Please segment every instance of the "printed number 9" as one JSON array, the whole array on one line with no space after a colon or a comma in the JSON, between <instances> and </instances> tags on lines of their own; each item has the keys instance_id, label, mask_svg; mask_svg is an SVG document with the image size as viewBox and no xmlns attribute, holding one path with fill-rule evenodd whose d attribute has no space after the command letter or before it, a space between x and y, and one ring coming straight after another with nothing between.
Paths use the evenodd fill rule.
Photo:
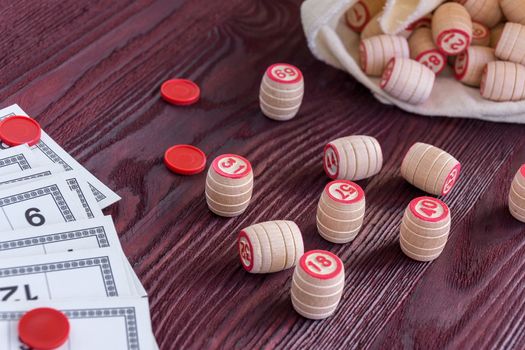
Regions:
<instances>
[{"instance_id":1,"label":"printed number 9","mask_svg":"<svg viewBox=\"0 0 525 350\"><path fill-rule=\"evenodd\" d=\"M43 215L39 214L40 210L37 208L29 208L25 213L25 217L29 224L33 226L41 226L45 223L45 219Z\"/></svg>"}]
</instances>

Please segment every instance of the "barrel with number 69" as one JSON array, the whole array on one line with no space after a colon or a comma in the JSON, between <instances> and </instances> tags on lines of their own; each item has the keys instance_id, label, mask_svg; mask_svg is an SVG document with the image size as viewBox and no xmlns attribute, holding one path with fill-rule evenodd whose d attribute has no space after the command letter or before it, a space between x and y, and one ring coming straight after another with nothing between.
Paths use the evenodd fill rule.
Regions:
<instances>
[{"instance_id":1,"label":"barrel with number 69","mask_svg":"<svg viewBox=\"0 0 525 350\"><path fill-rule=\"evenodd\" d=\"M364 192L360 186L348 180L334 180L327 184L324 189L319 200L318 205L316 219L319 234L325 239L334 243L346 243L354 240L362 227L365 211L365 196Z\"/></svg>"},{"instance_id":2,"label":"barrel with number 69","mask_svg":"<svg viewBox=\"0 0 525 350\"><path fill-rule=\"evenodd\" d=\"M304 87L304 80L301 71L295 66L285 63L276 63L267 68L260 85L259 101L261 110L268 118L280 121L285 121L293 118L298 112L303 99Z\"/></svg>"},{"instance_id":3,"label":"barrel with number 69","mask_svg":"<svg viewBox=\"0 0 525 350\"><path fill-rule=\"evenodd\" d=\"M205 194L207 203L210 210L219 216L228 217L233 217L241 214L245 211L249 204L252 196L254 176L250 162L245 158L241 156L233 154L223 154L214 159L209 169L206 180Z\"/></svg>"},{"instance_id":4,"label":"barrel with number 69","mask_svg":"<svg viewBox=\"0 0 525 350\"><path fill-rule=\"evenodd\" d=\"M343 262L334 254L330 252L322 250L312 250L304 254L300 259L299 263L295 268L292 280L291 295L292 305L297 312L304 317L315 320L327 318L335 312L340 301L344 287L345 277Z\"/></svg>"},{"instance_id":5,"label":"barrel with number 69","mask_svg":"<svg viewBox=\"0 0 525 350\"><path fill-rule=\"evenodd\" d=\"M444 249L447 242L450 229L451 219L450 211L447 205L442 201L436 198L430 197L419 197L412 200L405 211L400 228L400 235L399 240L402 251L409 257L418 261L430 261L436 259Z\"/></svg>"}]
</instances>

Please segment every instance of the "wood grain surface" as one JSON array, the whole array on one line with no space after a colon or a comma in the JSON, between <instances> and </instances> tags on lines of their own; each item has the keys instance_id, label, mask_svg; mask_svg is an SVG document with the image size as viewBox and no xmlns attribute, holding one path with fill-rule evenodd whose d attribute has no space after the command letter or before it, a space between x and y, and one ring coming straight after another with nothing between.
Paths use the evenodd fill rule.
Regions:
<instances>
[{"instance_id":1,"label":"wood grain surface","mask_svg":"<svg viewBox=\"0 0 525 350\"><path fill-rule=\"evenodd\" d=\"M377 102L366 89L349 76L314 59L307 47L300 23L299 0L149 0L36 1L1 1L0 99L3 107L16 103L41 122L45 130L99 178L124 198L106 212L114 217L125 252L150 295L154 332L162 349L260 348L311 349L438 349L525 348L525 225L513 219L506 208L506 200L512 177L525 158L525 127L461 119L419 117ZM293 270L267 275L250 275L241 268L236 251L236 238L240 228L272 218L294 220L302 230L306 249L327 249L337 254L345 263L346 285L340 306L333 318L312 322L297 315L291 306L289 290ZM453 192L444 199L453 212L450 240L441 256L433 263L418 263L405 258L398 245L398 231L404 209L411 199L423 193L401 179L399 168L404 154L415 141L434 144L455 156L463 165L461 178ZM367 208L363 230L351 244L335 245L323 240L315 230L316 203L327 180L321 167L322 147L330 140L355 133L375 136L383 147L385 167L376 177L359 182L366 192ZM229 220L215 216L207 208L204 196L205 172L191 177L172 175L162 163L163 151L176 143L190 143L203 149L211 159L224 152L245 155L254 165L255 183L253 200L245 214ZM263 117L258 105L259 83L266 66L279 60L296 65L305 73L305 98L297 118L283 124ZM194 79L202 89L201 102L189 107L174 107L160 100L160 83L173 76Z\"/></svg>"}]
</instances>

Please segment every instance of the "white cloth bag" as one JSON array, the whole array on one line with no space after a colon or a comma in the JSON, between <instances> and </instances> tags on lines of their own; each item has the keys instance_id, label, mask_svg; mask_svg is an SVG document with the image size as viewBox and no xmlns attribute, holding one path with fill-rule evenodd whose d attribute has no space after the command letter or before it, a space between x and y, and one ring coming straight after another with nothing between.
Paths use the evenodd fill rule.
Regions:
<instances>
[{"instance_id":1,"label":"white cloth bag","mask_svg":"<svg viewBox=\"0 0 525 350\"><path fill-rule=\"evenodd\" d=\"M383 92L379 86L379 79L366 76L359 67L359 36L347 27L344 16L346 10L354 4L357 0L305 0L301 7L301 14L304 31L306 35L309 47L315 57L330 65L348 72L369 89L380 102L387 104L393 104L407 111L422 115L470 118L501 122L518 123L525 123L525 101L513 102L493 102L481 98L479 88L468 87L455 80L451 69L447 67L437 78L432 93L427 101L419 105L411 105L396 99ZM380 23L385 32L393 34L399 32L409 24L435 9L443 0L387 0Z\"/></svg>"}]
</instances>

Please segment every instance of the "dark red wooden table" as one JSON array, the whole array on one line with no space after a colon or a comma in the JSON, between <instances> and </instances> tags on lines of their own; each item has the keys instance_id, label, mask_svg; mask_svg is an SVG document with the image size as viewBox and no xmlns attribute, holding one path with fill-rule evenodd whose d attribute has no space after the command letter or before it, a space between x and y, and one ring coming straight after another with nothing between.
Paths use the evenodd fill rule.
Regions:
<instances>
[{"instance_id":1,"label":"dark red wooden table","mask_svg":"<svg viewBox=\"0 0 525 350\"><path fill-rule=\"evenodd\" d=\"M23 0L0 3L1 35L0 94L3 107L15 102L40 121L48 133L124 198L108 211L114 218L126 253L149 293L154 331L162 349L250 348L335 348L412 349L525 347L525 226L512 218L506 209L506 199L512 176L525 158L525 127L458 119L419 117L379 103L351 77L316 61L307 49L300 22L299 0L228 0L88 1L66 0L33 1ZM299 317L292 309L289 294L292 270L269 275L249 275L241 269L235 246L238 231L244 226L270 219L294 219L302 230L306 249L328 249L342 257L347 273L343 299L335 316L316 323ZM405 257L398 247L398 228L403 210L411 198L423 194L399 177L401 157L415 140L431 143L447 150L462 162L463 172L459 184L446 199L453 214L451 237L442 255L433 263L416 263ZM352 133L376 136L383 148L385 162L381 174L361 183L368 197L364 229L352 244L337 245L326 242L315 231L316 202L327 179L321 167L322 146L331 139ZM186 142L201 147L211 158L228 151L249 157L255 170L255 193L248 212L234 219L217 218L208 211L204 197L205 173L189 177L173 175L163 166L162 154L170 145ZM258 88L264 68L279 60L300 66L307 86L300 114L290 122L278 123L263 117L258 106ZM197 82L202 90L202 101L191 107L173 107L159 99L159 85L170 77L187 77Z\"/></svg>"}]
</instances>

